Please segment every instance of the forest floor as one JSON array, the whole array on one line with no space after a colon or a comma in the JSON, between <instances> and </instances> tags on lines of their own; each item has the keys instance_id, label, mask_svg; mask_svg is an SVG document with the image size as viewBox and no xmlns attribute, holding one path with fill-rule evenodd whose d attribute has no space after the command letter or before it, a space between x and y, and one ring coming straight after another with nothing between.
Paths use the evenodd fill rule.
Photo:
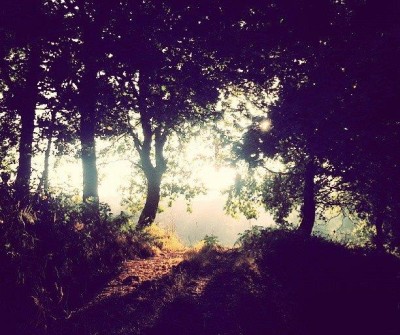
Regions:
<instances>
[{"instance_id":1,"label":"forest floor","mask_svg":"<svg viewBox=\"0 0 400 335\"><path fill-rule=\"evenodd\" d=\"M120 273L108 283L106 287L86 306L83 309L91 308L99 304L104 300L120 297L130 294L143 287L143 283L150 283L159 280L166 275L183 260L184 255L184 251L179 252L164 252L147 259L143 259L129 260L123 263Z\"/></svg>"},{"instance_id":2,"label":"forest floor","mask_svg":"<svg viewBox=\"0 0 400 335\"><path fill-rule=\"evenodd\" d=\"M244 334L249 335L264 334L281 335L285 334L303 335L372 334L393 335L400 333L400 264L398 259L384 255L364 255L318 239L305 242L296 236L278 236L272 235L265 250L260 254L237 249L211 248L198 251L176 252L164 252L152 258L125 261L120 271L93 300L56 327L54 334L73 335L157 335L164 334L189 335Z\"/></svg>"},{"instance_id":3,"label":"forest floor","mask_svg":"<svg viewBox=\"0 0 400 335\"><path fill-rule=\"evenodd\" d=\"M184 285L185 276L178 266L185 260L186 251L164 251L157 255L146 259L137 259L124 262L119 273L113 278L108 283L91 301L77 311L73 312L63 326L62 332L72 334L135 334L150 333L150 327L159 315L162 308L167 303L175 299L177 295L183 294L195 299L201 295L209 280L208 276L201 276L192 279L188 285Z\"/></svg>"}]
</instances>

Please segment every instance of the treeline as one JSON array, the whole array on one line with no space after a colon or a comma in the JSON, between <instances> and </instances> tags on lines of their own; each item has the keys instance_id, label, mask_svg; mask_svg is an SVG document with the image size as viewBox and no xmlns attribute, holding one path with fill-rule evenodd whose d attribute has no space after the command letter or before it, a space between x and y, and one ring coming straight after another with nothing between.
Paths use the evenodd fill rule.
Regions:
<instances>
[{"instance_id":1,"label":"treeline","mask_svg":"<svg viewBox=\"0 0 400 335\"><path fill-rule=\"evenodd\" d=\"M376 229L378 246L382 248L388 237L397 243L399 203L398 166L399 117L396 111L398 99L398 7L396 2L355 1L333 2L302 1L294 6L290 1L252 2L233 6L224 1L193 3L166 1L161 3L122 1L95 2L91 1L7 1L2 5L1 54L1 163L4 184L8 183L8 172L16 176L12 186L17 200L26 207L33 192L47 194L49 190L49 158L54 144L59 154L67 154L74 142L80 143L79 155L83 168L82 199L98 208L98 179L96 161L96 138L128 134L140 158L138 163L147 180L147 197L137 226L143 227L154 221L159 201L162 177L168 168L163 149L171 133L186 137L191 125L216 120L222 112L214 110L220 93L234 87L242 91L260 108L264 109L272 127L266 131L260 126L265 120L256 120L244 139L239 154L252 163L258 163L262 157L279 158L287 167L287 173L274 173L265 185L264 195L266 207L274 212L278 222L283 222L294 207L301 205L301 230L308 234L312 231L316 216L328 208L338 206L367 219ZM46 142L44 168L37 190L32 190L32 156L37 153L39 141ZM265 99L265 94L279 96L275 103ZM17 160L16 171L10 170L12 160Z\"/></svg>"},{"instance_id":2,"label":"treeline","mask_svg":"<svg viewBox=\"0 0 400 335\"><path fill-rule=\"evenodd\" d=\"M396 1L385 2L352 0L346 1L253 1L237 4L226 1L94 1L9 1L2 2L1 24L1 169L15 176L12 187L19 202L26 206L32 193L49 193L49 158L55 145L57 154L69 154L74 143L80 143L79 155L83 170L82 196L85 203L98 207L98 177L96 161L96 139L125 134L130 137L139 157L138 165L143 172L147 183L147 195L138 223L139 228L154 222L160 198L161 181L168 167L164 152L169 136L188 137L192 125L216 121L224 112L215 108L222 92L241 91L259 108L265 110L265 118L257 119L246 134L237 153L251 163L258 164L266 157L278 158L287 166L287 172L268 175L263 197L267 208L275 213L277 222L284 222L294 208L301 206L301 230L310 235L317 215L322 215L325 209L337 206L364 218L376 228L376 243L381 249L389 240L392 244L398 242L399 187L398 168L399 121L398 106L399 71L398 22L399 7ZM44 169L36 190L32 189L32 156L37 153L39 141L44 142ZM270 124L268 131L261 127L266 118Z\"/></svg>"},{"instance_id":3,"label":"treeline","mask_svg":"<svg viewBox=\"0 0 400 335\"><path fill-rule=\"evenodd\" d=\"M400 233L399 127L400 43L399 5L397 1L354 0L332 1L308 0L252 1L204 0L200 1L60 0L3 0L0 7L0 162L1 178L0 219L2 272L0 313L26 332L32 320L36 320L39 332L51 324L50 320L64 317L88 297L94 282L104 280L124 258L141 253L140 230L154 222L160 200L163 177L168 170L165 148L171 137L188 138L194 127L213 123L222 118L225 110L217 107L221 98L239 92L266 115L255 118L232 154L254 166L262 165L270 171L265 159L272 158L283 163L284 170L267 172L260 194L267 209L273 212L277 223L286 224L291 213L300 208L301 219L299 230L307 235L311 234L316 220L330 209L338 209L366 221L375 231L377 249L398 250ZM126 135L135 151L124 154L139 157L137 163L146 180L146 199L137 223L138 232L130 234L121 231L128 217L112 217L108 208L99 202L96 142L99 138L109 139ZM69 196L52 194L49 176L51 155L73 155L77 145L83 171L82 203L75 203ZM32 157L41 153L44 159L38 182L32 174ZM250 188L244 192L238 191L235 196L252 200L257 190ZM239 121L248 105L239 103L235 110ZM19 295L12 306L8 305L16 291Z\"/></svg>"}]
</instances>

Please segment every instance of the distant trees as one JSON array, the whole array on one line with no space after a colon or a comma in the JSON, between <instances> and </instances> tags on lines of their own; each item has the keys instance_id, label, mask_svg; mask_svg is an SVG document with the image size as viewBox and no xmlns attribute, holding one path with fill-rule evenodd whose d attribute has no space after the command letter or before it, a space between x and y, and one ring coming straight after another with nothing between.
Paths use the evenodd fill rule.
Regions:
<instances>
[{"instance_id":1,"label":"distant trees","mask_svg":"<svg viewBox=\"0 0 400 335\"><path fill-rule=\"evenodd\" d=\"M399 180L397 171L400 157L393 148L399 142L398 91L399 86L398 7L394 0L379 4L375 1L297 1L254 1L233 4L224 0L195 3L115 0L106 2L88 0L44 2L46 1L6 1L2 6L0 99L2 132L0 154L3 164L14 149L18 155L15 183L16 193L21 200L28 198L30 190L31 166L36 128L46 142L44 168L38 190L48 191L49 159L54 142L59 149L79 139L83 173L82 193L84 202L91 202L98 208L98 181L96 161L96 137L128 134L139 156L138 165L146 178L146 200L138 222L139 228L151 224L154 220L159 202L162 179L168 168L165 149L171 134L182 137L190 134L192 125L215 120L220 115L213 109L224 87L236 87L249 95L256 107L265 109L270 128L266 131L257 118L243 139L241 156L251 162L261 161L262 157L277 158L286 166L285 171L272 174L264 185L263 196L267 207L274 212L277 221L284 222L294 207L301 206L300 230L310 235L317 216L333 206L346 207L373 223L377 232L377 244L382 246L387 235L394 241L399 231ZM271 92L279 97L273 102L265 98ZM39 104L44 112L37 113Z\"/></svg>"}]
</instances>

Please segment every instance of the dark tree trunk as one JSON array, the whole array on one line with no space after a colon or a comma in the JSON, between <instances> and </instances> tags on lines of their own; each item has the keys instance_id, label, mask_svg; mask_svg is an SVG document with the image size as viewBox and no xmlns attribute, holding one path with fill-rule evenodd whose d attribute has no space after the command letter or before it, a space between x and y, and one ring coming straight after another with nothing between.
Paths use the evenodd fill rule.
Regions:
<instances>
[{"instance_id":1,"label":"dark tree trunk","mask_svg":"<svg viewBox=\"0 0 400 335\"><path fill-rule=\"evenodd\" d=\"M306 164L304 183L303 200L302 213L302 219L299 228L300 231L307 235L311 235L314 226L316 213L316 207L314 190L315 186L314 182L315 172L315 168L314 163L311 161Z\"/></svg>"},{"instance_id":2,"label":"dark tree trunk","mask_svg":"<svg viewBox=\"0 0 400 335\"><path fill-rule=\"evenodd\" d=\"M158 172L153 168L151 172L146 172L147 188L146 199L144 207L140 215L137 225L138 229L142 229L145 227L149 226L154 222L157 212L160 200L160 195L161 179L162 173Z\"/></svg>"},{"instance_id":3,"label":"dark tree trunk","mask_svg":"<svg viewBox=\"0 0 400 335\"><path fill-rule=\"evenodd\" d=\"M140 230L150 225L154 222L157 212L160 200L160 193L162 177L166 170L166 161L163 155L163 151L167 136L167 132L162 132L159 128L153 133L148 120L142 120L142 125L144 133L144 138L143 143L140 147L139 150L141 162L141 166L146 177L147 183L147 189L145 205L141 213L136 227ZM151 160L151 144L154 136L154 140L155 166Z\"/></svg>"},{"instance_id":4,"label":"dark tree trunk","mask_svg":"<svg viewBox=\"0 0 400 335\"><path fill-rule=\"evenodd\" d=\"M34 128L34 124L36 113L36 106L38 95L38 83L40 71L40 48L36 46L31 48L29 56L28 69L24 91L24 96L19 97L19 111L21 118L21 130L19 146L19 157L17 173L15 183L15 187L17 199L23 203L26 203L29 197L31 172L32 151Z\"/></svg>"},{"instance_id":5,"label":"dark tree trunk","mask_svg":"<svg viewBox=\"0 0 400 335\"><path fill-rule=\"evenodd\" d=\"M385 200L381 196L378 200L379 202L376 209L376 213L374 223L376 229L375 242L376 247L378 251L384 251L384 235L383 231L384 217L384 209L382 203Z\"/></svg>"},{"instance_id":6,"label":"dark tree trunk","mask_svg":"<svg viewBox=\"0 0 400 335\"><path fill-rule=\"evenodd\" d=\"M375 242L377 250L382 251L384 250L384 246L383 227L383 220L381 215L377 217L375 221L376 233Z\"/></svg>"},{"instance_id":7,"label":"dark tree trunk","mask_svg":"<svg viewBox=\"0 0 400 335\"><path fill-rule=\"evenodd\" d=\"M95 56L93 56L93 51L90 47L90 42L84 48L82 53L85 64L85 70L81 82L79 94L80 128L81 156L83 175L83 201L98 207L99 200L98 191L98 175L96 161L96 153L95 134L97 122L97 117L96 104L97 98L96 77L97 73ZM91 41L89 37L86 40Z\"/></svg>"},{"instance_id":8,"label":"dark tree trunk","mask_svg":"<svg viewBox=\"0 0 400 335\"><path fill-rule=\"evenodd\" d=\"M56 111L52 110L51 115L51 119L50 124L47 135L47 145L45 153L44 162L44 166L42 176L39 183L38 188L38 193L39 193L43 190L44 194L48 195L49 189L49 162L51 153L52 145L54 130L54 125L56 117Z\"/></svg>"}]
</instances>

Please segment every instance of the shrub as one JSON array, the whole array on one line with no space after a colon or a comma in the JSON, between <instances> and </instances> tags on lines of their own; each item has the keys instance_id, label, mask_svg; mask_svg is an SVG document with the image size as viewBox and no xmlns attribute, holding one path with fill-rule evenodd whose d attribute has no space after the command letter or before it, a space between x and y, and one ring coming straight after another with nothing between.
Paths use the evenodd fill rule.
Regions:
<instances>
[{"instance_id":1,"label":"shrub","mask_svg":"<svg viewBox=\"0 0 400 335\"><path fill-rule=\"evenodd\" d=\"M75 201L72 196L60 194L56 196L32 199L30 206L22 207L10 197L0 199L0 261L2 265L0 273L0 314L6 321L8 333L40 333L51 328L55 320L62 319L81 306L98 291L126 258L149 256L148 252L143 252L144 238L131 232L123 232L121 228L129 218L125 215L113 217L107 205L101 203L99 213L94 212L91 207Z\"/></svg>"},{"instance_id":2,"label":"shrub","mask_svg":"<svg viewBox=\"0 0 400 335\"><path fill-rule=\"evenodd\" d=\"M246 249L248 249L255 245L259 240L259 238L265 228L261 226L252 226L251 229L246 230L242 233L239 233L239 237L235 243L234 245Z\"/></svg>"},{"instance_id":3,"label":"shrub","mask_svg":"<svg viewBox=\"0 0 400 335\"><path fill-rule=\"evenodd\" d=\"M177 235L173 232L165 229L156 224L152 225L144 229L144 233L151 239L151 243L157 246L160 250L173 251L181 251L185 250L185 247Z\"/></svg>"},{"instance_id":4,"label":"shrub","mask_svg":"<svg viewBox=\"0 0 400 335\"><path fill-rule=\"evenodd\" d=\"M205 235L205 236L202 241L204 241L204 247L207 248L214 248L218 246L219 246L219 240L217 236L213 234L209 235Z\"/></svg>"}]
</instances>

